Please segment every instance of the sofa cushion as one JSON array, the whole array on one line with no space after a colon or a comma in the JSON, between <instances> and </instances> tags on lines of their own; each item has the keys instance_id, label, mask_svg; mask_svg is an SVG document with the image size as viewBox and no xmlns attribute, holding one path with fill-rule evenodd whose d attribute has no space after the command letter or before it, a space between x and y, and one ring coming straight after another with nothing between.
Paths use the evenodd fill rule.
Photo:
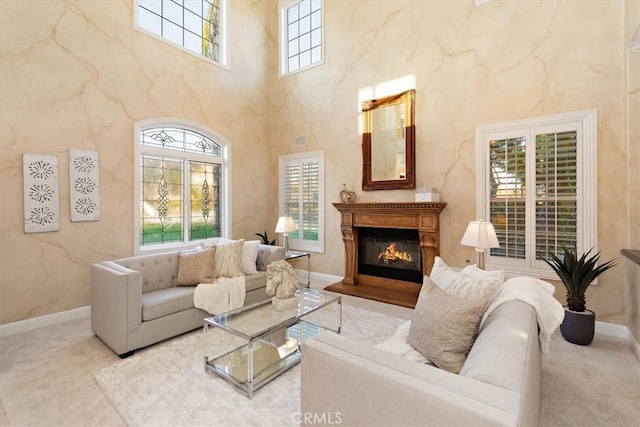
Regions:
<instances>
[{"instance_id":1,"label":"sofa cushion","mask_svg":"<svg viewBox=\"0 0 640 427\"><path fill-rule=\"evenodd\" d=\"M265 288L266 284L267 276L266 272L259 271L254 274L246 275L245 278L245 286L246 292L257 290L255 289Z\"/></svg>"},{"instance_id":2,"label":"sofa cushion","mask_svg":"<svg viewBox=\"0 0 640 427\"><path fill-rule=\"evenodd\" d=\"M142 311L142 321L148 321L193 308L193 298L195 287L173 287L141 294L141 299Z\"/></svg>"},{"instance_id":3,"label":"sofa cushion","mask_svg":"<svg viewBox=\"0 0 640 427\"><path fill-rule=\"evenodd\" d=\"M215 260L216 246L204 250L181 252L179 253L178 274L176 280L177 286L193 286L202 283L213 283L214 265Z\"/></svg>"},{"instance_id":4,"label":"sofa cushion","mask_svg":"<svg viewBox=\"0 0 640 427\"><path fill-rule=\"evenodd\" d=\"M480 323L486 307L488 300L484 298L468 299L456 297L448 294L433 283L429 278L425 278L413 315L407 340L409 344L440 368L458 374L477 336Z\"/></svg>"}]
</instances>

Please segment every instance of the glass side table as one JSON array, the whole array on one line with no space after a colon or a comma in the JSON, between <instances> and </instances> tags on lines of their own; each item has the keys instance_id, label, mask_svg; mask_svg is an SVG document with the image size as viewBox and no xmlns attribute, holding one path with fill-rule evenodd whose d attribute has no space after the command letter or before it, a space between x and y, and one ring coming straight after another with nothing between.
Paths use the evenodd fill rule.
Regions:
<instances>
[{"instance_id":1,"label":"glass side table","mask_svg":"<svg viewBox=\"0 0 640 427\"><path fill-rule=\"evenodd\" d=\"M310 253L308 252L295 251L291 251L285 255L285 259L288 261L292 260L307 257L307 267L306 282L304 279L300 284L300 286L308 288L310 287Z\"/></svg>"}]
</instances>

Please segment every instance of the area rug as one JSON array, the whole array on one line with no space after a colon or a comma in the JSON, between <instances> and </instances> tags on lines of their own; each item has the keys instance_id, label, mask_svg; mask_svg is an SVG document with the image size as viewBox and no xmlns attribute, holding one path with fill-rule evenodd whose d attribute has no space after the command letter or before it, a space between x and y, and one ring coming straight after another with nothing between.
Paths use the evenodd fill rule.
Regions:
<instances>
[{"instance_id":1,"label":"area rug","mask_svg":"<svg viewBox=\"0 0 640 427\"><path fill-rule=\"evenodd\" d=\"M218 376L204 371L204 356L214 357L232 349L237 342L232 335L214 327L206 332L200 331L153 347L95 373L94 377L104 393L124 420L130 426L272 426L296 425L300 408L300 365L295 366L255 392L253 399L249 399L234 386ZM405 320L343 304L343 314L342 335L360 341L376 344L387 339Z\"/></svg>"}]
</instances>

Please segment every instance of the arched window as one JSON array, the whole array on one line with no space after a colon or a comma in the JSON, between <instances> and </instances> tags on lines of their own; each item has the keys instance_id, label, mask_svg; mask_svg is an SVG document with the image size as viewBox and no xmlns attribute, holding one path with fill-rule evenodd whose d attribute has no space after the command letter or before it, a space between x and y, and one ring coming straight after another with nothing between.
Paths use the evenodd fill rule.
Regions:
<instances>
[{"instance_id":1,"label":"arched window","mask_svg":"<svg viewBox=\"0 0 640 427\"><path fill-rule=\"evenodd\" d=\"M136 180L135 200L136 198L135 245L136 251L141 252L150 250L189 246L193 246L192 242L213 237L227 236L230 222L227 199L229 194L228 143L221 137L197 124L174 120L155 120L137 124Z\"/></svg>"}]
</instances>

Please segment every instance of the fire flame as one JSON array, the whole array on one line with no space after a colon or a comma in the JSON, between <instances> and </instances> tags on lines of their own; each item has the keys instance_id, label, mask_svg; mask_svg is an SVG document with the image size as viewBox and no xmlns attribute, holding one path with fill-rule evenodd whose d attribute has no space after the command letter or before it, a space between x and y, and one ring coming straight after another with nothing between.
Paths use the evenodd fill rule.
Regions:
<instances>
[{"instance_id":1,"label":"fire flame","mask_svg":"<svg viewBox=\"0 0 640 427\"><path fill-rule=\"evenodd\" d=\"M411 262L412 258L411 254L405 251L398 251L396 242L392 242L386 249L385 251L379 254L378 259L385 261L402 261Z\"/></svg>"}]
</instances>

